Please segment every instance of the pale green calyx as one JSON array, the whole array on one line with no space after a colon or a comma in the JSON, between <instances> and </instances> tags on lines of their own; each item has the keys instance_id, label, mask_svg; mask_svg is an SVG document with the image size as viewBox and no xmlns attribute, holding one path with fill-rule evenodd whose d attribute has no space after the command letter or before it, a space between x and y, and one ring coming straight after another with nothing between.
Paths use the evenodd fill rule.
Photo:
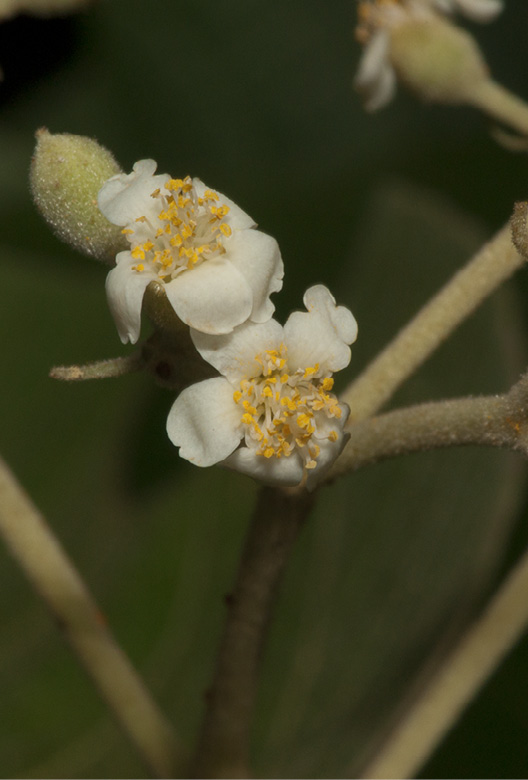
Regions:
<instances>
[{"instance_id":1,"label":"pale green calyx","mask_svg":"<svg viewBox=\"0 0 528 780\"><path fill-rule=\"evenodd\" d=\"M489 78L488 68L472 36L463 30L439 18L430 20L419 20L411 24L399 26L392 31L390 42L390 52L393 65L400 79L421 97L428 101L450 104L470 102L473 91L483 82Z\"/></svg>"},{"instance_id":2,"label":"pale green calyx","mask_svg":"<svg viewBox=\"0 0 528 780\"><path fill-rule=\"evenodd\" d=\"M45 128L36 132L37 143L30 170L30 180L33 197L39 210L59 238L84 253L104 261L113 262L115 254L126 247L126 240L119 227L110 223L100 212L97 202L97 195L104 182L122 171L110 152L91 138L72 134L51 134Z\"/></svg>"}]
</instances>

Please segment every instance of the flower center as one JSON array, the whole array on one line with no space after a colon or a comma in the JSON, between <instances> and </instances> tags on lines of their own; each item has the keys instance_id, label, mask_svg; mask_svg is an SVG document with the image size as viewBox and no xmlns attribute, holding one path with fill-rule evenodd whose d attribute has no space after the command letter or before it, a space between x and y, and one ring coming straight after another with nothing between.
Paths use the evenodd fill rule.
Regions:
<instances>
[{"instance_id":1,"label":"flower center","mask_svg":"<svg viewBox=\"0 0 528 780\"><path fill-rule=\"evenodd\" d=\"M292 375L287 372L287 348L282 343L278 350L268 350L257 355L255 359L262 367L261 374L250 379L242 379L239 390L234 391L234 399L244 410L241 418L246 430L246 445L256 449L256 454L269 458L289 457L295 449L301 454L306 469L316 468L320 447L315 440L337 441L339 435L337 429L329 429L328 420L332 418L340 419L342 410L335 395L330 392L335 381L331 378L319 376L319 364L303 369L297 369Z\"/></svg>"},{"instance_id":2,"label":"flower center","mask_svg":"<svg viewBox=\"0 0 528 780\"><path fill-rule=\"evenodd\" d=\"M168 282L184 271L190 269L215 256L224 253L223 238L232 235L231 227L223 220L229 212L229 206L219 204L219 194L208 189L199 197L190 177L184 179L170 179L162 190L156 189L150 196L158 202L154 215L137 217L135 228L128 227L123 230L132 244L131 255L138 263L132 268L138 272L144 271L146 266L155 270L161 280Z\"/></svg>"}]
</instances>

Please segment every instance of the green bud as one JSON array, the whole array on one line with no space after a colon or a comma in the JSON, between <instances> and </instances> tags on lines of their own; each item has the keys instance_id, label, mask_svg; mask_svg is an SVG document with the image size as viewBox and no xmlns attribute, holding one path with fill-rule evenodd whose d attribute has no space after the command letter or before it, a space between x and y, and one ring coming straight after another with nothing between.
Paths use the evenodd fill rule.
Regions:
<instances>
[{"instance_id":1,"label":"green bud","mask_svg":"<svg viewBox=\"0 0 528 780\"><path fill-rule=\"evenodd\" d=\"M488 79L489 75L488 69L479 49L471 35L457 27L440 19L422 20L396 26L391 32L390 58L401 81L426 101L448 104L458 104L468 102L475 88Z\"/></svg>"},{"instance_id":2,"label":"green bud","mask_svg":"<svg viewBox=\"0 0 528 780\"><path fill-rule=\"evenodd\" d=\"M110 262L114 259L117 252L128 247L120 228L110 223L100 212L97 203L97 195L104 182L121 171L112 154L94 140L88 137L70 134L50 134L45 128L36 132L37 143L30 170L30 180L33 197L39 210L58 237L80 251L98 259Z\"/></svg>"}]
</instances>

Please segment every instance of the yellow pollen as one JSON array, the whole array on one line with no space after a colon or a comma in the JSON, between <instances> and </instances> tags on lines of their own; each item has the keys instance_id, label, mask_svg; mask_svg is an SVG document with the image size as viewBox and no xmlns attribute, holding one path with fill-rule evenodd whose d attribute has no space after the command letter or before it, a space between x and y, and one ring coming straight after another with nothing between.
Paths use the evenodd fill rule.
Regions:
<instances>
[{"instance_id":1,"label":"yellow pollen","mask_svg":"<svg viewBox=\"0 0 528 780\"><path fill-rule=\"evenodd\" d=\"M139 259L144 260L145 258L145 253L143 249L138 244L131 252L131 256L135 259Z\"/></svg>"},{"instance_id":2,"label":"yellow pollen","mask_svg":"<svg viewBox=\"0 0 528 780\"><path fill-rule=\"evenodd\" d=\"M144 265L140 263L140 264L133 266L133 270L140 272L144 271Z\"/></svg>"},{"instance_id":3,"label":"yellow pollen","mask_svg":"<svg viewBox=\"0 0 528 780\"><path fill-rule=\"evenodd\" d=\"M338 439L338 435L337 431L333 430L329 432L328 439L333 442L336 442Z\"/></svg>"},{"instance_id":4,"label":"yellow pollen","mask_svg":"<svg viewBox=\"0 0 528 780\"><path fill-rule=\"evenodd\" d=\"M240 401L242 397L242 392L238 390L234 392L233 397L234 401L238 404Z\"/></svg>"},{"instance_id":5,"label":"yellow pollen","mask_svg":"<svg viewBox=\"0 0 528 780\"><path fill-rule=\"evenodd\" d=\"M121 230L121 232L122 234L127 235L133 234L135 232L131 229L129 228L125 228Z\"/></svg>"},{"instance_id":6,"label":"yellow pollen","mask_svg":"<svg viewBox=\"0 0 528 780\"><path fill-rule=\"evenodd\" d=\"M325 391L330 391L333 387L334 383L334 379L329 377L323 379L322 385L322 389Z\"/></svg>"}]
</instances>

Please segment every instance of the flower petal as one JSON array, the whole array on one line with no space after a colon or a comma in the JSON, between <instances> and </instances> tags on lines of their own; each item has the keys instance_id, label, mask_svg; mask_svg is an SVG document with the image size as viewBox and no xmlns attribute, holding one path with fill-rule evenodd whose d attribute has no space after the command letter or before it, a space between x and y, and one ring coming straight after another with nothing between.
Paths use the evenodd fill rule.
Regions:
<instances>
[{"instance_id":1,"label":"flower petal","mask_svg":"<svg viewBox=\"0 0 528 780\"><path fill-rule=\"evenodd\" d=\"M339 371L349 364L351 353L348 344L353 343L357 336L357 324L351 312L345 307L335 305L335 300L326 287L318 285L307 290L303 300L309 312L295 312L290 315L284 327L285 340L288 350L288 363L291 370L319 364L322 373Z\"/></svg>"},{"instance_id":2,"label":"flower petal","mask_svg":"<svg viewBox=\"0 0 528 780\"><path fill-rule=\"evenodd\" d=\"M229 207L229 211L224 221L228 223L234 230L239 230L253 228L256 226L255 221L231 200L217 190L211 190L219 195L219 205L225 205ZM198 178L193 178L192 182L198 196L203 197L206 190L213 189L208 187Z\"/></svg>"},{"instance_id":3,"label":"flower petal","mask_svg":"<svg viewBox=\"0 0 528 780\"><path fill-rule=\"evenodd\" d=\"M193 328L206 333L217 334L229 333L235 327L248 319L252 308L252 294L249 285L239 271L224 256L213 258L194 268L182 272L166 285L166 294L171 304L181 320Z\"/></svg>"},{"instance_id":4,"label":"flower petal","mask_svg":"<svg viewBox=\"0 0 528 780\"><path fill-rule=\"evenodd\" d=\"M457 0L457 4L461 12L470 19L477 22L488 22L493 20L503 9L503 4L502 0Z\"/></svg>"},{"instance_id":5,"label":"flower petal","mask_svg":"<svg viewBox=\"0 0 528 780\"><path fill-rule=\"evenodd\" d=\"M98 196L98 205L100 210L107 219L114 224L121 226L126 226L140 216L149 216L151 211L154 215L157 207L155 201L150 196L158 188L162 188L170 177L166 174L153 175L158 164L153 160L148 159L139 161L134 164L132 174L119 174L109 179L100 190Z\"/></svg>"},{"instance_id":6,"label":"flower petal","mask_svg":"<svg viewBox=\"0 0 528 780\"><path fill-rule=\"evenodd\" d=\"M250 317L252 321L260 323L265 322L270 319L275 309L274 305L269 298L272 293L277 292L282 288L282 281L284 274L284 268L278 244L274 238L257 230L245 230L234 233L225 245L228 259L242 274L251 288L253 295L253 306Z\"/></svg>"},{"instance_id":7,"label":"flower petal","mask_svg":"<svg viewBox=\"0 0 528 780\"><path fill-rule=\"evenodd\" d=\"M330 468L342 452L346 443L350 437L350 434L339 431L339 438L334 442L327 440L318 442L321 449L317 458L317 466L313 469L307 470L306 487L309 491L313 490ZM348 412L345 416L348 417Z\"/></svg>"},{"instance_id":8,"label":"flower petal","mask_svg":"<svg viewBox=\"0 0 528 780\"><path fill-rule=\"evenodd\" d=\"M279 459L275 457L269 458L256 454L255 450L247 447L241 447L234 452L221 464L231 469L239 471L267 485L295 486L301 482L303 477L303 465L302 460L298 453L294 452L288 457L284 457Z\"/></svg>"},{"instance_id":9,"label":"flower petal","mask_svg":"<svg viewBox=\"0 0 528 780\"><path fill-rule=\"evenodd\" d=\"M109 272L106 281L106 291L109 307L116 324L119 335L124 344L128 342L135 344L139 338L141 323L141 311L143 298L146 288L150 282L157 279L157 275L148 268L141 272L134 270L138 262L131 257L130 252L126 251L118 254L116 258L116 267Z\"/></svg>"},{"instance_id":10,"label":"flower petal","mask_svg":"<svg viewBox=\"0 0 528 780\"><path fill-rule=\"evenodd\" d=\"M266 323L256 324L249 322L239 326L231 333L221 336L214 336L199 332L191 329L191 336L194 344L200 355L232 383L237 385L242 378L250 378L260 374L262 367L254 358L267 350L278 349L284 337L282 325L270 318Z\"/></svg>"},{"instance_id":11,"label":"flower petal","mask_svg":"<svg viewBox=\"0 0 528 780\"><path fill-rule=\"evenodd\" d=\"M358 71L354 80L354 87L363 96L365 109L369 111L374 111L388 104L396 92L396 77L389 58L390 38L388 29L379 29L373 35L366 47L359 63Z\"/></svg>"},{"instance_id":12,"label":"flower petal","mask_svg":"<svg viewBox=\"0 0 528 780\"><path fill-rule=\"evenodd\" d=\"M169 413L167 423L167 433L173 444L180 448L180 456L201 467L210 466L228 457L239 444L242 436L241 412L233 399L233 388L224 378L219 377L200 382L187 388L178 396Z\"/></svg>"}]
</instances>

